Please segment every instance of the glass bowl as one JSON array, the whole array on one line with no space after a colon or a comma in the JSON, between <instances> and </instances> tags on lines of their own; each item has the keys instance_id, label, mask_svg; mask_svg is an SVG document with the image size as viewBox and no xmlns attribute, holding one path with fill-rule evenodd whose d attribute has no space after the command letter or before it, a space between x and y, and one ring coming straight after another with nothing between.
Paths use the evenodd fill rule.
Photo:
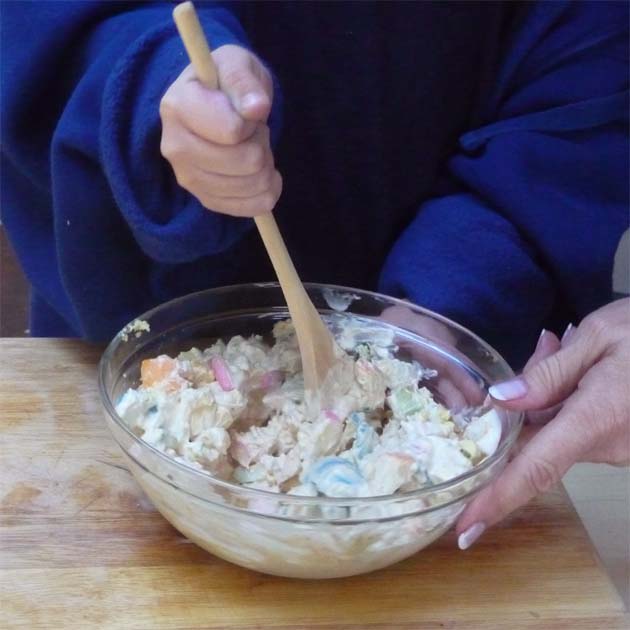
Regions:
<instances>
[{"instance_id":1,"label":"glass bowl","mask_svg":"<svg viewBox=\"0 0 630 630\"><path fill-rule=\"evenodd\" d=\"M421 550L447 531L473 497L502 471L522 425L521 414L501 412L502 434L497 451L474 469L449 481L411 492L368 498L338 498L293 496L240 487L173 460L132 433L115 411L116 403L128 388L138 386L140 361L163 353L176 354L193 346L205 348L219 338L256 334L269 335L274 323L289 316L281 290L275 282L217 288L189 295L160 306L139 317L150 324L150 332L127 336L119 333L106 349L99 366L99 387L107 423L134 477L164 517L186 537L208 551L235 564L269 574L302 578L334 578L368 572L393 564ZM490 384L513 376L513 372L497 352L470 331L441 316L407 302L371 292L327 285L309 284L305 287L319 312L330 320L351 315L395 328L400 359L414 357L426 367L438 370L438 376L423 383L439 400L455 411L484 404Z\"/></svg>"}]
</instances>

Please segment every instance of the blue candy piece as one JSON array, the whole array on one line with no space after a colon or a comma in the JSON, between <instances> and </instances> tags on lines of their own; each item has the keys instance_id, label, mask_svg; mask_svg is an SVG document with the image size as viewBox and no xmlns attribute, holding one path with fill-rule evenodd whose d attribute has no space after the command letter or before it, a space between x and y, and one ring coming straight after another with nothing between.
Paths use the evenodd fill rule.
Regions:
<instances>
[{"instance_id":1,"label":"blue candy piece","mask_svg":"<svg viewBox=\"0 0 630 630\"><path fill-rule=\"evenodd\" d=\"M353 463L345 459L338 457L331 456L322 458L315 463L311 469L305 481L312 483L317 487L318 491L327 496L336 497L346 497L357 496L359 487L363 486L366 482L357 468Z\"/></svg>"},{"instance_id":2,"label":"blue candy piece","mask_svg":"<svg viewBox=\"0 0 630 630\"><path fill-rule=\"evenodd\" d=\"M360 459L372 452L378 440L378 437L373 427L368 424L365 419L365 414L361 413L353 413L350 417L351 421L356 425L356 434L353 446L353 450L357 458Z\"/></svg>"}]
</instances>

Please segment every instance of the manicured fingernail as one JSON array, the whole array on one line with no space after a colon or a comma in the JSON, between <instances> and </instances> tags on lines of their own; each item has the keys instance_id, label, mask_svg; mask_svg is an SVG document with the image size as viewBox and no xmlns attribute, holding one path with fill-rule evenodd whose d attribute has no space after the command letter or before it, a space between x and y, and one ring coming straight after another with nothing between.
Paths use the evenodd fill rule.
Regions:
<instances>
[{"instance_id":1,"label":"manicured fingernail","mask_svg":"<svg viewBox=\"0 0 630 630\"><path fill-rule=\"evenodd\" d=\"M489 393L494 399L502 401L507 401L520 398L526 395L528 391L527 384L521 377L502 382L494 385L489 388Z\"/></svg>"},{"instance_id":2,"label":"manicured fingernail","mask_svg":"<svg viewBox=\"0 0 630 630\"><path fill-rule=\"evenodd\" d=\"M535 350L538 350L541 346L544 338L547 332L548 331L544 328L543 328L539 336Z\"/></svg>"},{"instance_id":3,"label":"manicured fingernail","mask_svg":"<svg viewBox=\"0 0 630 630\"><path fill-rule=\"evenodd\" d=\"M573 335L575 331L575 326L571 323L570 322L563 334L561 340L561 344L564 344L568 342Z\"/></svg>"},{"instance_id":4,"label":"manicured fingernail","mask_svg":"<svg viewBox=\"0 0 630 630\"><path fill-rule=\"evenodd\" d=\"M485 531L486 527L484 523L479 522L472 525L461 534L458 536L458 546L460 550L465 550L471 547L483 533Z\"/></svg>"}]
</instances>

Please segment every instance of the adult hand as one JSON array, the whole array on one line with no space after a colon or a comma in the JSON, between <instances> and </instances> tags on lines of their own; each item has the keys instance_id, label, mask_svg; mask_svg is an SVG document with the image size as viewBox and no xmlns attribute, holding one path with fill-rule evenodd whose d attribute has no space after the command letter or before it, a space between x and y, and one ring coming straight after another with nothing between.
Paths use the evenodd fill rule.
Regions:
<instances>
[{"instance_id":1,"label":"adult hand","mask_svg":"<svg viewBox=\"0 0 630 630\"><path fill-rule=\"evenodd\" d=\"M630 464L630 299L622 299L591 313L577 328L569 327L561 342L551 333L543 331L536 351L520 377L492 386L489 391L496 405L506 409L529 411L530 423L524 432L525 443L497 480L481 492L466 509L458 521L457 530L459 547L464 549L470 546L485 530L537 495L546 491L556 484L574 463L582 461L624 465Z\"/></svg>"},{"instance_id":2,"label":"adult hand","mask_svg":"<svg viewBox=\"0 0 630 630\"><path fill-rule=\"evenodd\" d=\"M217 69L219 84L219 90L206 89L196 78L192 67L188 66L168 89L160 103L162 126L161 152L170 163L181 186L190 192L208 209L235 216L253 216L272 211L281 193L283 180L275 168L270 143L269 127L265 124L272 106L273 92L271 76L257 57L239 46L225 45L212 52Z\"/></svg>"}]
</instances>

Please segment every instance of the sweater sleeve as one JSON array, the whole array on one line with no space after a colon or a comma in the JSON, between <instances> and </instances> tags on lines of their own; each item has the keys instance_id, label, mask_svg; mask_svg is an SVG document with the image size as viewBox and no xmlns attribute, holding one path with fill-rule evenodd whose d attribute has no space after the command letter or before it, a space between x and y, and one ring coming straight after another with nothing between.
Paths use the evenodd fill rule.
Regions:
<instances>
[{"instance_id":1,"label":"sweater sleeve","mask_svg":"<svg viewBox=\"0 0 630 630\"><path fill-rule=\"evenodd\" d=\"M225 250L249 228L249 222L207 211L194 197L179 187L167 161L162 158L159 148L161 132L159 102L164 92L189 62L172 20L173 2L56 2L52 3L8 3L3 9L3 37L16 40L3 42L5 48L19 51L8 56L2 79L11 87L11 111L6 112L8 142L42 163L26 165L40 186L51 186L56 224L71 218L66 214L94 213L102 219L107 213L121 214L139 247L150 259L167 263L187 262ZM199 16L212 48L230 43L248 47L247 39L229 3L206 2L197 4ZM77 183L84 189L90 181L94 195L86 208L76 208L85 195L77 195ZM275 138L279 125L278 97L269 120ZM30 121L30 110L47 121ZM39 114L42 102L47 102L48 114Z\"/></svg>"},{"instance_id":2,"label":"sweater sleeve","mask_svg":"<svg viewBox=\"0 0 630 630\"><path fill-rule=\"evenodd\" d=\"M579 318L611 299L612 266L618 241L628 225L628 7L624 2L562 3L532 4L512 39L492 91L480 103L481 126L461 136L459 151L449 160L446 193L426 201L392 249L381 275L381 290L403 296L452 317L484 337L517 366L529 355L543 326L552 324L559 305L568 318Z\"/></svg>"}]
</instances>

